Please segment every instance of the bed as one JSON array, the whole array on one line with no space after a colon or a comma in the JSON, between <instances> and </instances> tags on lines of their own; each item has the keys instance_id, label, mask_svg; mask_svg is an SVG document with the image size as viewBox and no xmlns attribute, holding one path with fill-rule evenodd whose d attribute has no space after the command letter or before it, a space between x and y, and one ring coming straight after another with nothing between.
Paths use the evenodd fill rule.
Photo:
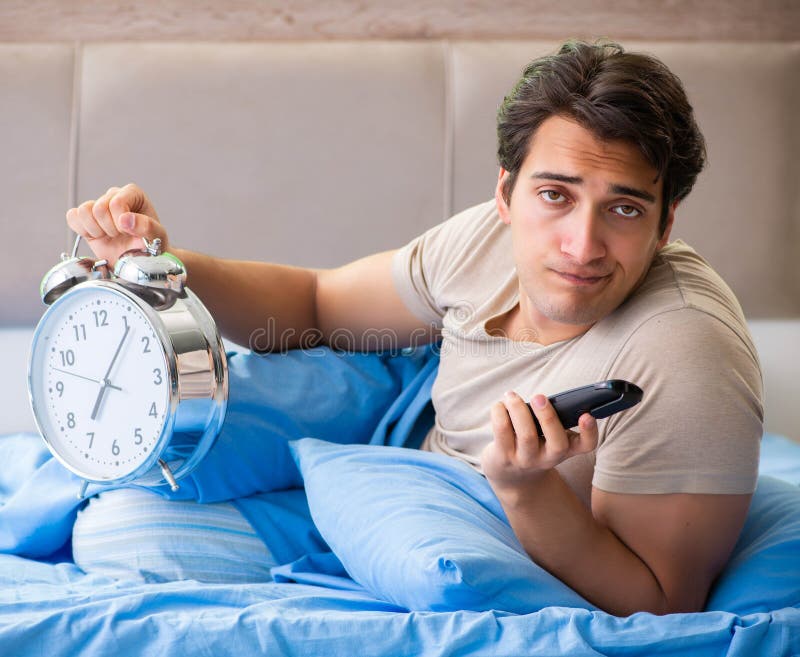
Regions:
<instances>
[{"instance_id":1,"label":"bed","mask_svg":"<svg viewBox=\"0 0 800 657\"><path fill-rule=\"evenodd\" d=\"M283 557L271 583L214 585L189 581L150 583L85 574L70 560L69 533L77 508L78 482L53 460L34 431L25 388L26 349L42 308L35 296L39 278L70 243L61 218L66 207L120 182L135 180L151 193L176 243L226 256L270 259L310 266L329 266L400 244L456 210L489 198L495 179L491 123L497 101L525 60L553 48L550 42L423 41L310 43L13 43L0 45L0 79L13 102L0 106L3 141L16 156L0 180L8 218L26 249L12 250L3 263L0 351L5 367L0 422L0 644L4 655L136 654L280 655L800 655L800 410L792 385L800 371L800 220L797 213L797 167L800 43L630 43L661 56L684 78L709 142L711 164L684 208L673 235L694 244L729 281L745 308L765 372L766 413L759 486L745 530L703 613L616 618L596 609L521 557L484 482L470 471L414 449L431 418L428 396L437 363L434 349L392 354L293 353L263 357L231 344L231 404L218 445L179 494L207 501L235 497L250 520L284 518L270 548ZM467 545L420 540L432 518L454 523L451 536L475 538ZM416 541L403 551L384 518L398 507L415 511L402 525ZM447 490L446 505L425 514L419 490ZM294 171L327 170L312 194ZM152 101L146 107L118 102L132 87ZM300 407L290 389L318 393L321 403ZM760 194L730 194L731 189L751 189L756 180ZM299 138L317 147L301 152L293 147ZM271 467L252 468L255 453ZM381 473L381 487L363 472Z\"/></svg>"},{"instance_id":2,"label":"bed","mask_svg":"<svg viewBox=\"0 0 800 657\"><path fill-rule=\"evenodd\" d=\"M379 655L413 654L582 655L792 655L800 649L800 445L772 433L763 438L759 483L746 525L727 568L715 584L704 613L655 616L644 612L620 619L599 610L525 557L486 481L472 469L449 458L413 449L431 423L430 388L439 362L434 348L391 355L293 352L268 356L230 351L232 393L228 417L215 447L177 495L209 502L233 498L279 560L270 583L213 584L190 581L155 582L135 575L123 579L82 572L70 559L69 538L77 507L78 480L50 457L35 433L7 434L0 441L0 459L13 464L0 478L0 638L6 654L192 654ZM295 382L275 387L275 379Z\"/></svg>"}]
</instances>

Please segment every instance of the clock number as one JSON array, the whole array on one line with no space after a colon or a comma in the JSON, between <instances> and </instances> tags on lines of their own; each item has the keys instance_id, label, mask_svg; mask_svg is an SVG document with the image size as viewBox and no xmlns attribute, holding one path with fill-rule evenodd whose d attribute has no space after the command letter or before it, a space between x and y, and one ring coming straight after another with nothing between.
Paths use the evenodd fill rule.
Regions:
<instances>
[{"instance_id":1,"label":"clock number","mask_svg":"<svg viewBox=\"0 0 800 657\"><path fill-rule=\"evenodd\" d=\"M95 319L96 327L101 327L108 326L108 322L107 320L108 314L106 310L102 310L98 311L92 311Z\"/></svg>"},{"instance_id":2,"label":"clock number","mask_svg":"<svg viewBox=\"0 0 800 657\"><path fill-rule=\"evenodd\" d=\"M144 344L143 354L144 353L150 353L151 351L149 347L149 338L145 336L141 338L141 340Z\"/></svg>"},{"instance_id":3,"label":"clock number","mask_svg":"<svg viewBox=\"0 0 800 657\"><path fill-rule=\"evenodd\" d=\"M75 363L75 353L70 349L65 351L61 350L60 352L62 366L73 366Z\"/></svg>"},{"instance_id":4,"label":"clock number","mask_svg":"<svg viewBox=\"0 0 800 657\"><path fill-rule=\"evenodd\" d=\"M72 429L76 427L76 422L74 413L70 412L67 416L67 423L68 427Z\"/></svg>"},{"instance_id":5,"label":"clock number","mask_svg":"<svg viewBox=\"0 0 800 657\"><path fill-rule=\"evenodd\" d=\"M120 449L117 443L117 439L112 442L111 451L114 456L118 456L120 453Z\"/></svg>"},{"instance_id":6,"label":"clock number","mask_svg":"<svg viewBox=\"0 0 800 657\"><path fill-rule=\"evenodd\" d=\"M63 397L64 386L63 382L59 381L57 381L55 387L59 395L59 397Z\"/></svg>"},{"instance_id":7,"label":"clock number","mask_svg":"<svg viewBox=\"0 0 800 657\"><path fill-rule=\"evenodd\" d=\"M156 418L158 417L156 408L156 404L154 401L151 405L148 415L153 417Z\"/></svg>"},{"instance_id":8,"label":"clock number","mask_svg":"<svg viewBox=\"0 0 800 657\"><path fill-rule=\"evenodd\" d=\"M93 445L94 435L95 437L95 432L87 432L86 435L90 438L89 443L89 449L91 449Z\"/></svg>"},{"instance_id":9,"label":"clock number","mask_svg":"<svg viewBox=\"0 0 800 657\"><path fill-rule=\"evenodd\" d=\"M86 340L87 338L86 328L84 324L78 325L72 325L75 333L75 338L76 342L82 340L80 339Z\"/></svg>"},{"instance_id":10,"label":"clock number","mask_svg":"<svg viewBox=\"0 0 800 657\"><path fill-rule=\"evenodd\" d=\"M136 428L134 434L136 438L135 445L140 445L143 441L143 437L141 432L141 428Z\"/></svg>"},{"instance_id":11,"label":"clock number","mask_svg":"<svg viewBox=\"0 0 800 657\"><path fill-rule=\"evenodd\" d=\"M161 371L158 367L153 370L153 374L155 375L154 385L159 385L163 382Z\"/></svg>"}]
</instances>

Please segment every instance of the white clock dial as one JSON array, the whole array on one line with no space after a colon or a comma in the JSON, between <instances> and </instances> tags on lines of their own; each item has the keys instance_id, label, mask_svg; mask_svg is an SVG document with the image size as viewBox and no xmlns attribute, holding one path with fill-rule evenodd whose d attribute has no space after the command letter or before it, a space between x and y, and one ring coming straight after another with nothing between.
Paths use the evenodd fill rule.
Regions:
<instances>
[{"instance_id":1,"label":"white clock dial","mask_svg":"<svg viewBox=\"0 0 800 657\"><path fill-rule=\"evenodd\" d=\"M123 293L101 287L76 288L57 301L42 321L34 338L30 375L32 403L39 428L51 449L69 468L84 478L99 481L121 478L131 473L152 457L164 430L170 407L170 380L168 360L160 340L143 310Z\"/></svg>"}]
</instances>

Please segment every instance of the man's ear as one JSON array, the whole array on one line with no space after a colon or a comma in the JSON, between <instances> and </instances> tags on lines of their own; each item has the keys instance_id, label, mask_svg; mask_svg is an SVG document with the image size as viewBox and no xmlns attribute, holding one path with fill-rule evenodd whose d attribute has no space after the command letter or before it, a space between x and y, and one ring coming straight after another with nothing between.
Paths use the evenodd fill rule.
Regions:
<instances>
[{"instance_id":1,"label":"man's ear","mask_svg":"<svg viewBox=\"0 0 800 657\"><path fill-rule=\"evenodd\" d=\"M676 210L680 202L676 200L671 205L668 213L666 227L658 243L657 248L660 249L664 247L668 242L674 222Z\"/></svg>"},{"instance_id":2,"label":"man's ear","mask_svg":"<svg viewBox=\"0 0 800 657\"><path fill-rule=\"evenodd\" d=\"M495 191L495 199L498 212L501 219L505 224L510 224L510 213L509 204L506 202L504 194L504 189L509 176L510 176L509 172L502 168L500 168L497 185Z\"/></svg>"}]
</instances>

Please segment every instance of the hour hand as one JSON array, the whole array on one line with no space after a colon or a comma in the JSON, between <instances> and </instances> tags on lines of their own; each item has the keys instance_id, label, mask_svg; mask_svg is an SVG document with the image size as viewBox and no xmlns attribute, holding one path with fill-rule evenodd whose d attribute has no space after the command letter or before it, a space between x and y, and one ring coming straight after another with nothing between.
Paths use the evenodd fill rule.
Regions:
<instances>
[{"instance_id":1,"label":"hour hand","mask_svg":"<svg viewBox=\"0 0 800 657\"><path fill-rule=\"evenodd\" d=\"M98 411L106 389L108 386L106 383L102 384L95 402L91 415L91 419L95 420Z\"/></svg>"}]
</instances>

